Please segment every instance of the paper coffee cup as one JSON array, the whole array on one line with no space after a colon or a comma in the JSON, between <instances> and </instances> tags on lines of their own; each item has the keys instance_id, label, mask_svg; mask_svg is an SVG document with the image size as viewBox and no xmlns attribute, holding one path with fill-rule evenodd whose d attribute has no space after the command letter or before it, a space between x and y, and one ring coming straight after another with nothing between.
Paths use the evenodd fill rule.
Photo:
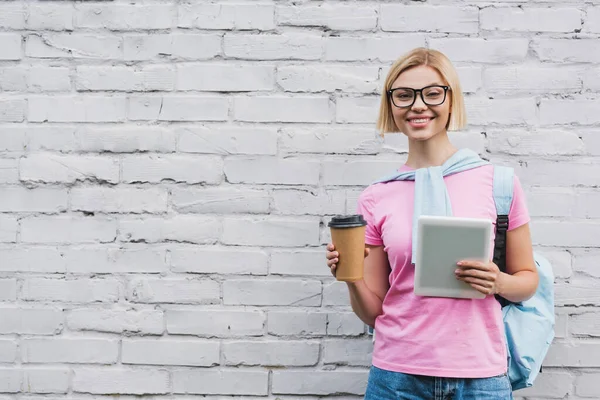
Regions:
<instances>
[{"instance_id":1,"label":"paper coffee cup","mask_svg":"<svg viewBox=\"0 0 600 400\"><path fill-rule=\"evenodd\" d=\"M358 214L356 215L350 215L336 216L332 218L328 225L330 228L332 240L336 250L339 254L336 272L336 280L341 281L351 282L363 279L365 239L365 230L367 224L362 215Z\"/></svg>"}]
</instances>

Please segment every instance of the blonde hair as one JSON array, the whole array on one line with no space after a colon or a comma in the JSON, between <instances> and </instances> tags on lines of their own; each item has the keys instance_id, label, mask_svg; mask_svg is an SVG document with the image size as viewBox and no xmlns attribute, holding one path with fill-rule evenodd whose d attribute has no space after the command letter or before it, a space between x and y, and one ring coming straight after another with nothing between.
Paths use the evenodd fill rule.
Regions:
<instances>
[{"instance_id":1,"label":"blonde hair","mask_svg":"<svg viewBox=\"0 0 600 400\"><path fill-rule=\"evenodd\" d=\"M377 128L380 132L382 136L386 133L400 131L395 123L391 109L392 104L388 93L392 85L401 73L413 67L424 65L432 67L438 71L451 89L450 93L452 108L447 126L447 130L453 131L462 129L466 124L466 113L464 104L464 100L457 72L449 59L442 53L436 50L421 48L416 48L406 54L397 60L391 67L386 78L382 93Z\"/></svg>"}]
</instances>

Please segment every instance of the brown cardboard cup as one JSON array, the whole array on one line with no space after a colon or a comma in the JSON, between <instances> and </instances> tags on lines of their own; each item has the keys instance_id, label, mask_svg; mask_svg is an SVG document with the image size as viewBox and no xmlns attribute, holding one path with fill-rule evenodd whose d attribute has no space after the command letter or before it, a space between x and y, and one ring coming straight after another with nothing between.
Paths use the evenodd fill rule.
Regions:
<instances>
[{"instance_id":1,"label":"brown cardboard cup","mask_svg":"<svg viewBox=\"0 0 600 400\"><path fill-rule=\"evenodd\" d=\"M363 278L365 239L365 230L367 224L362 215L354 215L336 216L332 218L328 225L330 228L332 240L336 250L339 254L336 272L336 280L341 281L350 282L357 281Z\"/></svg>"}]
</instances>

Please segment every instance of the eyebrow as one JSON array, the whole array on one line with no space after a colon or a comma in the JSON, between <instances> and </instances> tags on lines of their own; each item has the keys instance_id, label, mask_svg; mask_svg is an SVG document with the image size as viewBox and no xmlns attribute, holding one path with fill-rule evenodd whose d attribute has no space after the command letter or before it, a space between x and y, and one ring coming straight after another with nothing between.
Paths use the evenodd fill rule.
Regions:
<instances>
[{"instance_id":1,"label":"eyebrow","mask_svg":"<svg viewBox=\"0 0 600 400\"><path fill-rule=\"evenodd\" d=\"M430 83L422 87L435 86L446 86L445 84L437 82L433 82L435 83ZM393 87L393 85L391 89L396 88L405 88L416 89L416 88L405 86L401 86Z\"/></svg>"}]
</instances>

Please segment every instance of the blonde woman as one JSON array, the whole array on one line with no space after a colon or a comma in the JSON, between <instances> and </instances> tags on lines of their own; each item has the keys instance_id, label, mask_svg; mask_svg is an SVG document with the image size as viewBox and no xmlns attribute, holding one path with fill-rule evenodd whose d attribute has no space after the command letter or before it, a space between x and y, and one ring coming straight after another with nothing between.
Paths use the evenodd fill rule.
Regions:
<instances>
[{"instance_id":1,"label":"blonde woman","mask_svg":"<svg viewBox=\"0 0 600 400\"><path fill-rule=\"evenodd\" d=\"M457 263L455 276L487 296L483 299L464 299L416 296L413 292L414 271L412 246L414 211L422 205L414 203L416 189L421 191L418 174L414 180L399 180L371 185L362 192L358 202L358 212L367 220L364 279L348 284L352 308L359 318L377 331L365 399L486 399L512 399L511 385L507 373L507 354L501 308L495 294L513 302L523 301L534 295L538 284L529 226L529 216L519 179L515 176L506 247L506 274L492 261L482 263L467 261ZM496 219L496 209L492 194L493 166L483 161L473 152L457 149L449 140L448 131L461 129L467 124L463 98L457 73L448 58L438 51L418 48L401 57L389 71L382 94L378 127L382 133L401 132L408 137L409 149L406 164L399 166L399 173L410 171L424 172L433 179L442 179L454 216ZM340 255L330 243L327 247L327 264L334 276ZM467 166L459 172L441 176L442 167L457 160Z\"/></svg>"}]
</instances>

